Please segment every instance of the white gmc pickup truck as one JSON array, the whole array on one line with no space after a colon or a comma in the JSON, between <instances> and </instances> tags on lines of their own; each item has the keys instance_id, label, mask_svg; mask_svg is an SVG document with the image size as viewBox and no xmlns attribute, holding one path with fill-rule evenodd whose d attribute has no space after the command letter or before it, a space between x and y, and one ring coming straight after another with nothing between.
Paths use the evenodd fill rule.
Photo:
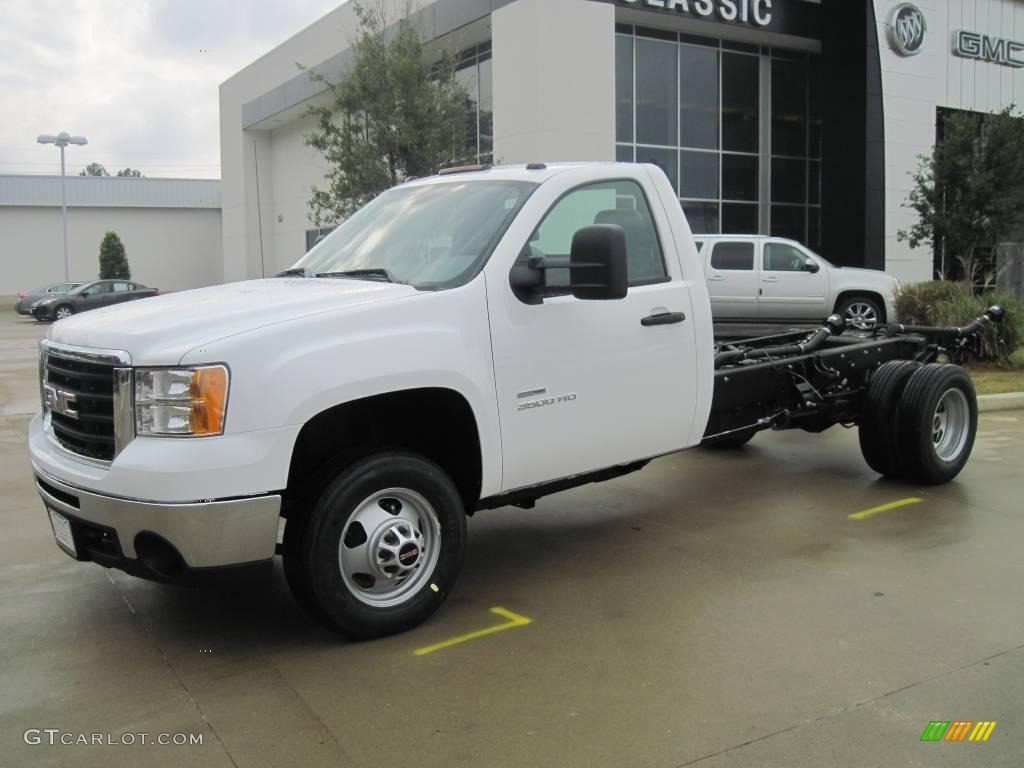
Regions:
<instances>
[{"instance_id":1,"label":"white gmc pickup truck","mask_svg":"<svg viewBox=\"0 0 1024 768\"><path fill-rule=\"evenodd\" d=\"M842 318L834 316L819 330L714 346L708 293L693 238L668 179L653 165L538 165L456 170L397 186L362 208L282 276L166 295L60 320L40 346L41 413L30 424L31 466L57 542L70 556L164 582L197 583L265 575L279 553L292 591L311 616L354 638L374 637L412 627L430 615L453 588L464 556L467 514L508 504L530 507L539 496L640 469L651 458L701 444L735 447L765 428L820 431L834 424L859 425L863 456L879 473L923 482L945 482L959 473L971 450L977 418L974 391L959 366L932 361L967 353L980 326L1003 316L998 306L963 330L879 326L871 332L845 332Z\"/></svg>"}]
</instances>

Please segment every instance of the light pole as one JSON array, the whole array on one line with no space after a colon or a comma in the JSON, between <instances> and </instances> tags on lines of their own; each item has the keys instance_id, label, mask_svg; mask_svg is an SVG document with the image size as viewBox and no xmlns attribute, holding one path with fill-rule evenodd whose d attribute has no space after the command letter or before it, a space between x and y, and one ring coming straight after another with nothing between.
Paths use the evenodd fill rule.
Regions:
<instances>
[{"instance_id":1,"label":"light pole","mask_svg":"<svg viewBox=\"0 0 1024 768\"><path fill-rule=\"evenodd\" d=\"M38 136L37 142L41 144L55 144L60 148L61 166L62 219L63 231L64 271L65 282L70 280L69 268L68 233L66 211L65 159L65 149L69 144L80 145L86 145L89 141L83 136L71 136L64 131L55 136L46 134Z\"/></svg>"}]
</instances>

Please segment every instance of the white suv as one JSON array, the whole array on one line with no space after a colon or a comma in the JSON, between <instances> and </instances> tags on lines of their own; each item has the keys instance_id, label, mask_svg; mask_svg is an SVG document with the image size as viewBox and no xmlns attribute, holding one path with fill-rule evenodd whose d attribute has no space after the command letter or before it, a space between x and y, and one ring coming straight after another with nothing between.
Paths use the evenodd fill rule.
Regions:
<instances>
[{"instance_id":1,"label":"white suv","mask_svg":"<svg viewBox=\"0 0 1024 768\"><path fill-rule=\"evenodd\" d=\"M880 271L836 266L797 242L781 238L752 235L700 235L695 238L701 254L715 321L817 322L834 312L841 314L852 327L863 329L874 327L877 323L896 322L895 299L900 287L899 279Z\"/></svg>"}]
</instances>

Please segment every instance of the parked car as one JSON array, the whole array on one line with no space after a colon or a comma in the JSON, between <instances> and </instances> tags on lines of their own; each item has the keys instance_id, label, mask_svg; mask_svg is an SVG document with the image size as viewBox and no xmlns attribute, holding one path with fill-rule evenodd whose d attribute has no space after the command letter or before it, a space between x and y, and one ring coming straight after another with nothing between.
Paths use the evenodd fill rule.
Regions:
<instances>
[{"instance_id":1,"label":"parked car","mask_svg":"<svg viewBox=\"0 0 1024 768\"><path fill-rule=\"evenodd\" d=\"M834 312L842 315L849 325L862 330L873 328L877 323L896 322L895 301L900 286L899 279L880 271L836 266L796 241L774 237L750 235L700 235L696 240L702 259L711 301L713 317L717 321L790 322L820 321Z\"/></svg>"},{"instance_id":2,"label":"parked car","mask_svg":"<svg viewBox=\"0 0 1024 768\"><path fill-rule=\"evenodd\" d=\"M318 620L355 638L373 637L410 628L426 619L453 590L467 546L466 514L511 505L531 508L540 496L640 470L651 458L699 445L738 445L767 428L821 431L836 424L859 424L863 456L879 473L920 483L945 483L964 468L978 425L974 390L964 369L952 364L927 365L1005 314L999 306L963 329L917 329L866 339L833 316L824 327L714 348L709 298L692 236L670 180L654 165L604 164L533 166L453 171L400 185L376 198L294 265L289 276L206 287L54 323L41 343L40 386L43 408L27 428L32 467L57 543L69 556L160 581L191 583L268 576L276 553L283 554L284 574L300 605ZM699 489L688 488L680 500L699 499Z\"/></svg>"},{"instance_id":3,"label":"parked car","mask_svg":"<svg viewBox=\"0 0 1024 768\"><path fill-rule=\"evenodd\" d=\"M27 292L23 291L18 293L18 300L15 307L17 313L23 315L32 315L33 308L42 301L58 295L65 294L85 283L82 282L61 282L45 287L32 290Z\"/></svg>"},{"instance_id":4,"label":"parked car","mask_svg":"<svg viewBox=\"0 0 1024 768\"><path fill-rule=\"evenodd\" d=\"M32 311L33 316L38 320L59 320L77 313L134 300L159 295L158 289L150 288L136 282L124 280L100 280L81 285L65 294L46 299L35 305Z\"/></svg>"}]
</instances>

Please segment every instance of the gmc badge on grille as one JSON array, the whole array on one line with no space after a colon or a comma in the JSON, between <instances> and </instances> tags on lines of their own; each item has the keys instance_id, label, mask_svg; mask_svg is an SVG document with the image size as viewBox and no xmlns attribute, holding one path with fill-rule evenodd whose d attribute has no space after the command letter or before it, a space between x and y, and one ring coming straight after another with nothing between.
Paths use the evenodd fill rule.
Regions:
<instances>
[{"instance_id":1,"label":"gmc badge on grille","mask_svg":"<svg viewBox=\"0 0 1024 768\"><path fill-rule=\"evenodd\" d=\"M76 401L76 394L59 389L48 384L44 384L43 388L45 404L50 411L67 417L77 419L78 417L78 411L73 407Z\"/></svg>"}]
</instances>

